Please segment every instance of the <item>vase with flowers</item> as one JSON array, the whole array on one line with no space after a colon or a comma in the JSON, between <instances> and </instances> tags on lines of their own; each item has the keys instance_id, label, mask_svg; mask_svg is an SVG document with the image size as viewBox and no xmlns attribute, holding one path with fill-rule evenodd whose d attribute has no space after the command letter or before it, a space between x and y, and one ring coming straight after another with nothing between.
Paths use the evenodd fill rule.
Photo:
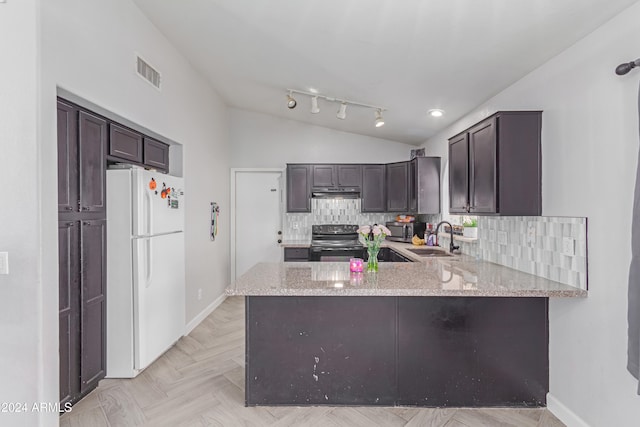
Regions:
<instances>
[{"instance_id":1,"label":"vase with flowers","mask_svg":"<svg viewBox=\"0 0 640 427\"><path fill-rule=\"evenodd\" d=\"M378 272L378 254L380 250L381 243L384 241L385 237L391 235L390 231L386 226L376 224L372 226L365 225L359 227L358 232L362 237L367 248L368 257L367 266L367 272Z\"/></svg>"}]
</instances>

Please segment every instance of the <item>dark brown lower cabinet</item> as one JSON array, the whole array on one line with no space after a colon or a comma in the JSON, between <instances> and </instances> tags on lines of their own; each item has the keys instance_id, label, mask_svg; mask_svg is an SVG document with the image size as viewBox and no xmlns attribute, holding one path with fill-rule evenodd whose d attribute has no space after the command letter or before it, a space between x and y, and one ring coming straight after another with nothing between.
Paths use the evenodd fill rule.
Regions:
<instances>
[{"instance_id":1,"label":"dark brown lower cabinet","mask_svg":"<svg viewBox=\"0 0 640 427\"><path fill-rule=\"evenodd\" d=\"M548 388L548 298L476 297L313 296L246 296L246 354L245 397L247 406L262 405L328 406L357 405L441 407L545 407Z\"/></svg>"},{"instance_id":2,"label":"dark brown lower cabinet","mask_svg":"<svg viewBox=\"0 0 640 427\"><path fill-rule=\"evenodd\" d=\"M79 361L80 349L78 337L79 325L79 294L80 286L79 225L79 221L59 221L58 231L59 253L59 322L60 400L62 404L72 401L79 392Z\"/></svg>"},{"instance_id":3,"label":"dark brown lower cabinet","mask_svg":"<svg viewBox=\"0 0 640 427\"><path fill-rule=\"evenodd\" d=\"M106 315L105 298L106 272L106 220L83 220L80 227L81 267L80 275L81 279L80 311L81 315L80 333L81 339L80 384L80 393L84 395L98 385L98 381L105 376L105 363L106 359L105 336Z\"/></svg>"},{"instance_id":4,"label":"dark brown lower cabinet","mask_svg":"<svg viewBox=\"0 0 640 427\"><path fill-rule=\"evenodd\" d=\"M106 219L82 220L59 221L59 273L60 397L61 403L69 402L74 403L96 387L105 374L105 313L106 253Z\"/></svg>"}]
</instances>

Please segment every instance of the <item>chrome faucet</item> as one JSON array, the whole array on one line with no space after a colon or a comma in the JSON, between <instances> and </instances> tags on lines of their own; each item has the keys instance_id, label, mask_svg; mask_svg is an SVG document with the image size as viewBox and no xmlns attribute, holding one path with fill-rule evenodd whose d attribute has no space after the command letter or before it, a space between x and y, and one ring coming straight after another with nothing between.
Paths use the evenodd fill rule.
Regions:
<instances>
[{"instance_id":1,"label":"chrome faucet","mask_svg":"<svg viewBox=\"0 0 640 427\"><path fill-rule=\"evenodd\" d=\"M451 239L450 246L450 252L452 253L457 250L459 250L459 246L454 245L454 241L453 226L447 221L442 221L437 224L434 233L436 237L437 240L438 230L442 224L446 224L449 225L450 229L450 235ZM438 246L440 246L439 243Z\"/></svg>"}]
</instances>

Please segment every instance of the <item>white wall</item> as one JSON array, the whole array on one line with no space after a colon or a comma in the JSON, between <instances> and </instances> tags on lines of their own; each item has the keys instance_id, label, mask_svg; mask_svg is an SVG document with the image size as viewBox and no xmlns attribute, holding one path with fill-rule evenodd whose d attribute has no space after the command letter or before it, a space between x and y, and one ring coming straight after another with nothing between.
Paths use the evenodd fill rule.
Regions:
<instances>
[{"instance_id":1,"label":"white wall","mask_svg":"<svg viewBox=\"0 0 640 427\"><path fill-rule=\"evenodd\" d=\"M224 218L224 209L229 205L228 142L228 115L226 107L204 78L195 72L190 65L130 0L101 1L63 0L43 1L43 81L45 126L50 137L54 131L54 97L58 86L161 135L183 144L186 199L187 320L191 320L224 291L228 283L228 222ZM162 72L162 90L158 91L135 74L135 57L136 53ZM211 200L221 204L223 211L219 237L214 244L208 236L210 218L209 209ZM197 301L197 291L202 288L203 300ZM48 149L54 148L52 137Z\"/></svg>"},{"instance_id":2,"label":"white wall","mask_svg":"<svg viewBox=\"0 0 640 427\"><path fill-rule=\"evenodd\" d=\"M280 118L264 114L237 109L230 109L231 168L284 168L287 163L368 163L383 163L406 160L410 158L410 150L417 147L393 141L349 133Z\"/></svg>"},{"instance_id":3,"label":"white wall","mask_svg":"<svg viewBox=\"0 0 640 427\"><path fill-rule=\"evenodd\" d=\"M615 76L614 69L618 64L636 59L640 54L638 43L640 36L640 2L630 8L578 43L493 98L448 129L426 142L427 154L447 156L447 139L497 110L522 109L543 109L543 216L588 216L589 296L584 300L552 299L550 303L550 408L569 425L614 426L637 425L640 419L640 396L636 395L637 383L626 370L627 328L627 280L630 257L631 214L638 149L638 122L637 101L640 73L636 70L624 77ZM448 192L443 205L448 206Z\"/></svg>"},{"instance_id":4,"label":"white wall","mask_svg":"<svg viewBox=\"0 0 640 427\"><path fill-rule=\"evenodd\" d=\"M38 64L37 49L38 37L37 16L39 3L35 0L26 0L0 4L0 68L3 74L0 83L0 180L3 184L2 198L5 202L0 209L0 251L9 251L10 275L0 275L0 402L28 402L30 411L31 404L40 401L46 367L43 341L55 341L57 350L57 328L50 340L48 334L55 331L47 323L41 308L45 300L40 263L39 245L40 233L38 187L37 78ZM0 413L0 425L23 426L39 425L40 419L38 413ZM53 303L57 304L57 291Z\"/></svg>"},{"instance_id":5,"label":"white wall","mask_svg":"<svg viewBox=\"0 0 640 427\"><path fill-rule=\"evenodd\" d=\"M229 201L228 112L220 98L129 0L92 1L80 0L21 0L0 4L0 63L4 72L0 84L0 137L2 150L0 158L0 179L4 203L0 213L0 251L10 251L11 275L0 277L0 402L58 402L58 328L56 118L56 94L59 87L184 145L185 186L188 196L186 215L187 299L187 320L193 318L218 297L228 284L229 232L224 213ZM163 91L159 92L137 77L134 70L136 51L163 72ZM16 426L58 425L58 413L6 415L0 415L0 424ZM218 201L222 206L220 233L215 243L208 241L209 201ZM203 299L197 301L198 288L203 288Z\"/></svg>"}]
</instances>

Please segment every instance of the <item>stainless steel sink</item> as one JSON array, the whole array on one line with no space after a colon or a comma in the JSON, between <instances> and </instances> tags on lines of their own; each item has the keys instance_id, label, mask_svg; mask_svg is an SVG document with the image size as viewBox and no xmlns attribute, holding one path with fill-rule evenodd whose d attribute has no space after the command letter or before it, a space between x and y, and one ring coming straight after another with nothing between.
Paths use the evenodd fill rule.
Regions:
<instances>
[{"instance_id":1,"label":"stainless steel sink","mask_svg":"<svg viewBox=\"0 0 640 427\"><path fill-rule=\"evenodd\" d=\"M430 248L412 248L407 250L416 254L423 257L451 257L451 254L440 249Z\"/></svg>"}]
</instances>

